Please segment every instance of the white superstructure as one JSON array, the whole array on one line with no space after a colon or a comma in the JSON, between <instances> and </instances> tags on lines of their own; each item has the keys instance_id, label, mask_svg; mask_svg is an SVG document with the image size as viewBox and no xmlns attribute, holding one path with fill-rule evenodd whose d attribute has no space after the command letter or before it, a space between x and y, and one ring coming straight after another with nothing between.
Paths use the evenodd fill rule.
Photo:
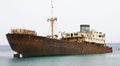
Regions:
<instances>
[{"instance_id":1,"label":"white superstructure","mask_svg":"<svg viewBox=\"0 0 120 66\"><path fill-rule=\"evenodd\" d=\"M81 26L85 28L81 29L81 31L79 32L68 33L64 33L62 36L62 39L75 42L83 42L94 43L101 44L105 44L105 33L94 31L96 30L89 30L89 26L87 25L87 31L85 27L86 25L83 25Z\"/></svg>"}]
</instances>

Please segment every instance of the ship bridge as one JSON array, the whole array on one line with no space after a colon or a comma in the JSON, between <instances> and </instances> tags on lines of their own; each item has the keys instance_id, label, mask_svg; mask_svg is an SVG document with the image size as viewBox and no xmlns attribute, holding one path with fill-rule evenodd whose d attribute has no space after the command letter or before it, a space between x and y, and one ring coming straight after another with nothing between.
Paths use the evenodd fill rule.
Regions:
<instances>
[{"instance_id":1,"label":"ship bridge","mask_svg":"<svg viewBox=\"0 0 120 66\"><path fill-rule=\"evenodd\" d=\"M83 31L70 33L65 33L62 35L62 39L65 40L73 42L77 42L82 43L80 42L94 43L105 45L105 34L101 32L98 32L94 30L89 31L87 30L88 31Z\"/></svg>"}]
</instances>

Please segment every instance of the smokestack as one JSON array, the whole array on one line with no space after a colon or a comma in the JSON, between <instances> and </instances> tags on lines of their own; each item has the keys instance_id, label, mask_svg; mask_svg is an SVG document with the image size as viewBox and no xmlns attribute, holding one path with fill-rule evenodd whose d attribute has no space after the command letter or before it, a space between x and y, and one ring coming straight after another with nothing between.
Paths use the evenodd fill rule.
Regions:
<instances>
[{"instance_id":1,"label":"smokestack","mask_svg":"<svg viewBox=\"0 0 120 66\"><path fill-rule=\"evenodd\" d=\"M80 25L80 32L89 32L90 30L90 25L84 24L86 25Z\"/></svg>"}]
</instances>

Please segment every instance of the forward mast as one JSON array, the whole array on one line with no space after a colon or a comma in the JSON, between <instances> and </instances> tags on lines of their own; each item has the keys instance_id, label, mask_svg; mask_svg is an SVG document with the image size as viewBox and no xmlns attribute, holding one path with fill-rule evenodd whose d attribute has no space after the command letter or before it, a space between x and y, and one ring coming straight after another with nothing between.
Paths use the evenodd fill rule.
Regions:
<instances>
[{"instance_id":1,"label":"forward mast","mask_svg":"<svg viewBox=\"0 0 120 66\"><path fill-rule=\"evenodd\" d=\"M53 16L53 7L54 9L53 4L53 0L51 0L51 18L48 18L47 21L50 22L51 22L51 38L54 39L54 22L57 21L57 18Z\"/></svg>"}]
</instances>

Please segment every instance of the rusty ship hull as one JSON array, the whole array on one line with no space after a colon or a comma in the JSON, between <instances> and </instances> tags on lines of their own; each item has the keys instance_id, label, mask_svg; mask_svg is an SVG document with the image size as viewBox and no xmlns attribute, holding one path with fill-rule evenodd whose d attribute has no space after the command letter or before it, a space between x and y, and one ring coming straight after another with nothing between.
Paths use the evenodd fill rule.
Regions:
<instances>
[{"instance_id":1,"label":"rusty ship hull","mask_svg":"<svg viewBox=\"0 0 120 66\"><path fill-rule=\"evenodd\" d=\"M94 44L83 43L71 42L66 41L62 40L52 39L41 36L36 36L24 34L6 34L7 38L8 41L12 49L13 50L18 53L22 55L24 57L42 56L47 56L62 55L67 55L82 54L97 54L108 53L112 52L112 48L106 46L102 47L104 46L98 46Z\"/></svg>"}]
</instances>

